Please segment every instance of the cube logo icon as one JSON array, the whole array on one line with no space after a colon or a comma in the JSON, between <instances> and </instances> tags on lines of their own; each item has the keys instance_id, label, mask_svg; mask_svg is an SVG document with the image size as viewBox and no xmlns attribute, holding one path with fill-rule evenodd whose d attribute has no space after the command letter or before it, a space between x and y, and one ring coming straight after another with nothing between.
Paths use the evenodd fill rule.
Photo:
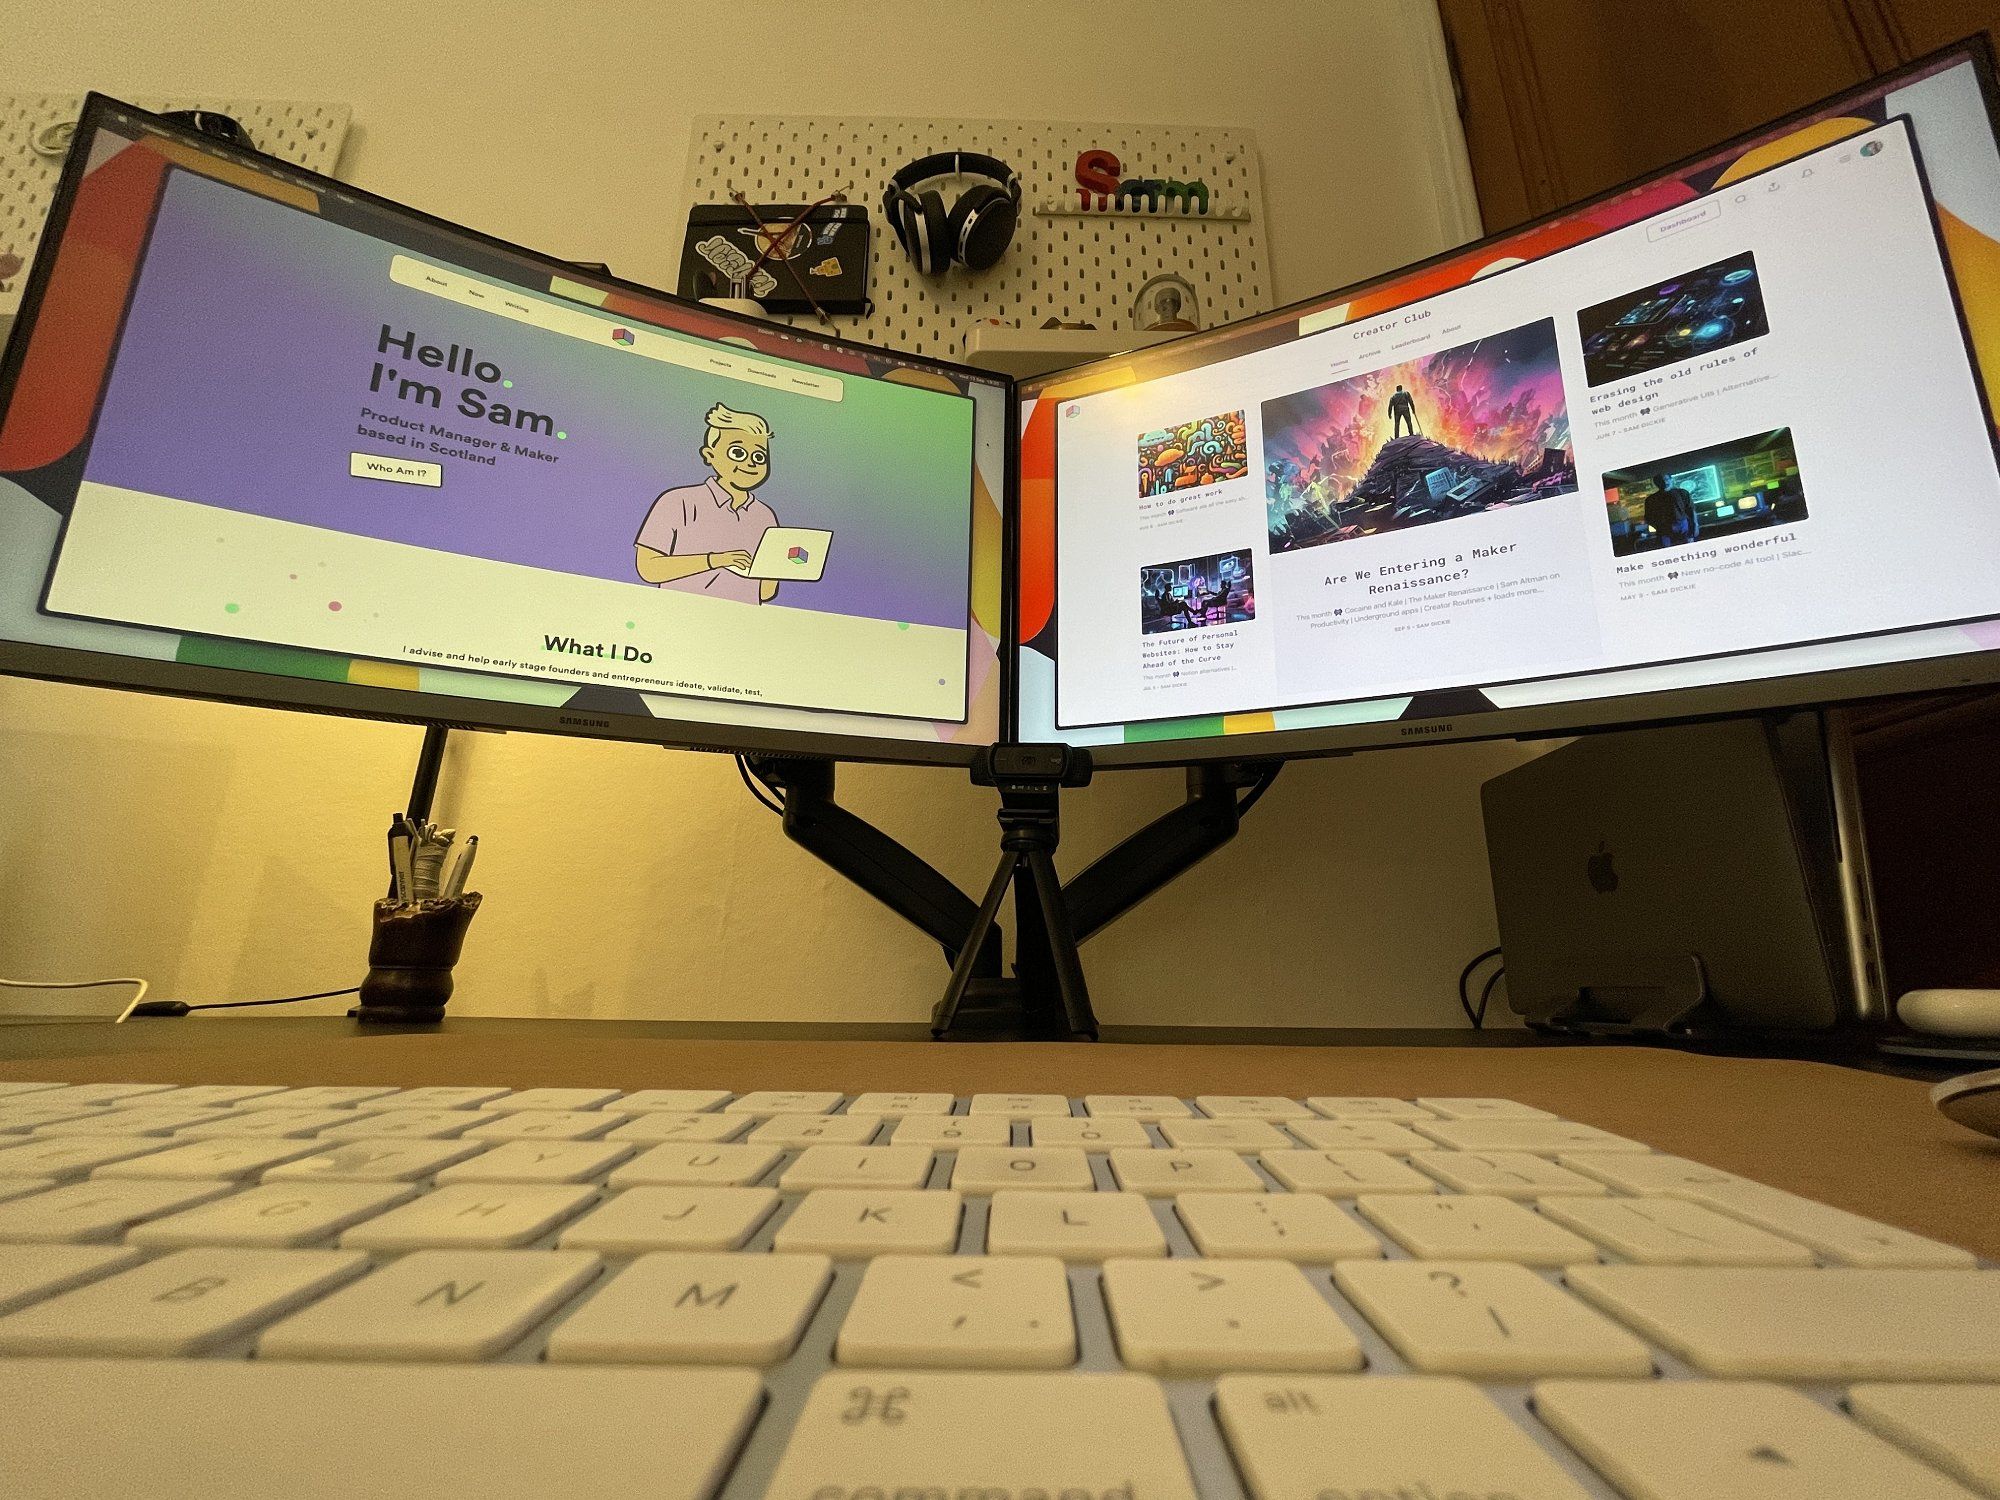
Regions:
<instances>
[{"instance_id":1,"label":"cube logo icon","mask_svg":"<svg viewBox=\"0 0 2000 1500\"><path fill-rule=\"evenodd\" d=\"M631 346L635 344L635 334L630 330L623 327L615 327L611 333L611 338L614 343L626 346Z\"/></svg>"},{"instance_id":2,"label":"cube logo icon","mask_svg":"<svg viewBox=\"0 0 2000 1500\"><path fill-rule=\"evenodd\" d=\"M794 545L787 550L787 560L794 564L802 566L807 564L810 560L809 552L804 546Z\"/></svg>"}]
</instances>

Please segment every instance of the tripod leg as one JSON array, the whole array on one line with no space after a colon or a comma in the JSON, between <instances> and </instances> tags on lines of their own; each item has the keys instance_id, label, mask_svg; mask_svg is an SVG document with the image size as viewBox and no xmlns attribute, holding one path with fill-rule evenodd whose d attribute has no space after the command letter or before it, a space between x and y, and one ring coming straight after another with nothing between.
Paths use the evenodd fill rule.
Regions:
<instances>
[{"instance_id":1,"label":"tripod leg","mask_svg":"<svg viewBox=\"0 0 2000 1500\"><path fill-rule=\"evenodd\" d=\"M1068 912L1050 852L1040 847L1024 851L1029 877L1035 887L1048 940L1047 947L1071 1034L1097 1038L1098 1027L1088 996L1087 985Z\"/></svg>"},{"instance_id":2,"label":"tripod leg","mask_svg":"<svg viewBox=\"0 0 2000 1500\"><path fill-rule=\"evenodd\" d=\"M992 880L959 952L943 997L933 1012L932 1035L941 1037L951 1026L975 971L982 946L994 927L1000 907L1017 867L1017 856L1008 851L1002 855Z\"/></svg>"}]
</instances>

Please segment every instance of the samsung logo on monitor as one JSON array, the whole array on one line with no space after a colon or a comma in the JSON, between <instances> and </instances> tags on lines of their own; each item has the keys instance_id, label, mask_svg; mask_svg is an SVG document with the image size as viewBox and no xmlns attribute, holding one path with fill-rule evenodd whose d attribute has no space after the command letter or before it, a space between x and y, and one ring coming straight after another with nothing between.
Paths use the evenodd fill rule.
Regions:
<instances>
[{"instance_id":1,"label":"samsung logo on monitor","mask_svg":"<svg viewBox=\"0 0 2000 1500\"><path fill-rule=\"evenodd\" d=\"M1443 723L1414 725L1408 725L1401 728L1400 733L1401 737L1415 737L1445 735L1453 732L1454 724L1449 721Z\"/></svg>"},{"instance_id":2,"label":"samsung logo on monitor","mask_svg":"<svg viewBox=\"0 0 2000 1500\"><path fill-rule=\"evenodd\" d=\"M607 730L613 727L610 719L585 717L563 714L557 717L560 726L590 729Z\"/></svg>"}]
</instances>

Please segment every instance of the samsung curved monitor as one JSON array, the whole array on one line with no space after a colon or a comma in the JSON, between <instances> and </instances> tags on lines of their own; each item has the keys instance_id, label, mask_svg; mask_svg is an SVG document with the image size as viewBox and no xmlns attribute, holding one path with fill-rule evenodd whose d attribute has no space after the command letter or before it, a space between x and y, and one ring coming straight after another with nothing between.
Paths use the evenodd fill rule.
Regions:
<instances>
[{"instance_id":1,"label":"samsung curved monitor","mask_svg":"<svg viewBox=\"0 0 2000 1500\"><path fill-rule=\"evenodd\" d=\"M1003 735L1008 697L1001 623L1011 400L1003 378L732 316L532 254L93 95L83 112L0 375L0 671L366 716L864 759L962 762Z\"/></svg>"},{"instance_id":2,"label":"samsung curved monitor","mask_svg":"<svg viewBox=\"0 0 2000 1500\"><path fill-rule=\"evenodd\" d=\"M1019 736L1088 746L1101 766L1305 754L1435 740L1535 735L2000 680L2000 474L1988 388L2000 380L2000 173L1990 61L1982 44L1966 44L1555 217L1312 302L1023 385L1020 417Z\"/></svg>"}]
</instances>

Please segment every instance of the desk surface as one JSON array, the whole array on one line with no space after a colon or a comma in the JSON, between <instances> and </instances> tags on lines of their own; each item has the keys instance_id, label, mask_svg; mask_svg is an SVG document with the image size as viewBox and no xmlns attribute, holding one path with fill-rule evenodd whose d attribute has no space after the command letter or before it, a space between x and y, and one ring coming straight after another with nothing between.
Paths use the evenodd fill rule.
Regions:
<instances>
[{"instance_id":1,"label":"desk surface","mask_svg":"<svg viewBox=\"0 0 2000 1500\"><path fill-rule=\"evenodd\" d=\"M644 1034L642 1028L560 1022L452 1023L434 1033L363 1033L342 1020L237 1020L0 1029L0 1079L160 1082L455 1084L768 1089L1102 1092L1496 1096L1508 1097L2000 1259L2000 1143L1951 1124L1930 1106L1924 1083L1822 1063L1688 1054L1633 1047L1451 1046L1290 1046L1207 1044L947 1044L886 1040L719 1039Z\"/></svg>"}]
</instances>

